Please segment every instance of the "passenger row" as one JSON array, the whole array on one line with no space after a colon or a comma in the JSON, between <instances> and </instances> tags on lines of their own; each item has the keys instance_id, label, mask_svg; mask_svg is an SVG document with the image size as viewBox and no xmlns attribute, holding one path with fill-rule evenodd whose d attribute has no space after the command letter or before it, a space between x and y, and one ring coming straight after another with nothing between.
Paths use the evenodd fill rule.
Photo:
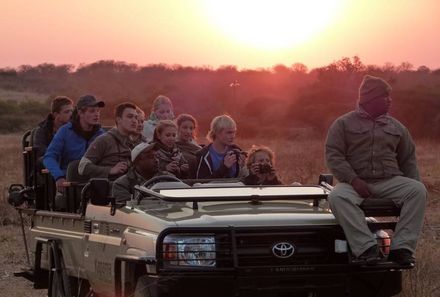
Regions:
<instances>
[{"instance_id":1,"label":"passenger row","mask_svg":"<svg viewBox=\"0 0 440 297\"><path fill-rule=\"evenodd\" d=\"M100 111L106 104L89 94L79 98L75 110L71 100L66 97L55 97L52 106L52 114L40 125L34 136L39 138L33 142L39 147L40 153L48 146L43 158L43 163L55 180L58 192L62 193L67 176L68 164L76 164L77 168L68 178L77 181L86 181L90 178L99 177L115 180L124 175L136 176L143 181L157 175L171 174L181 179L241 178L246 184L282 184L273 167L274 155L268 147L253 147L249 153L244 152L234 143L237 127L235 121L228 115L217 116L212 120L208 136L209 144L203 147L196 143L197 120L189 114L181 114L174 120L172 100L162 95L158 96L153 103L153 109L147 121L143 111L133 103L125 102L116 106L114 114L115 126L106 132L100 125ZM154 151L154 154L148 157L149 151Z\"/></svg>"}]
</instances>

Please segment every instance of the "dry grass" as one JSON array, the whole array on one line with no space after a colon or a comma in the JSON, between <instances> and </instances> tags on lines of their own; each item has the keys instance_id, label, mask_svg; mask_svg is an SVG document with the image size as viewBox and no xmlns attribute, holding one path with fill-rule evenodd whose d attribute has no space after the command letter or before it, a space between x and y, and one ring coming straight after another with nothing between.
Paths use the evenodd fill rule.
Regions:
<instances>
[{"instance_id":1,"label":"dry grass","mask_svg":"<svg viewBox=\"0 0 440 297\"><path fill-rule=\"evenodd\" d=\"M21 139L21 135L0 135L0 187L2 195L0 201L0 225L3 225L18 222L18 217L16 212L6 201L6 195L9 185L13 183L22 183L22 162Z\"/></svg>"},{"instance_id":2,"label":"dry grass","mask_svg":"<svg viewBox=\"0 0 440 297\"><path fill-rule=\"evenodd\" d=\"M0 89L0 100L8 101L6 100L19 101L17 102L31 100L42 102L45 102L49 96L48 94L44 94L32 92L24 92L9 90Z\"/></svg>"},{"instance_id":3,"label":"dry grass","mask_svg":"<svg viewBox=\"0 0 440 297\"><path fill-rule=\"evenodd\" d=\"M429 196L426 214L426 222L419 243L417 253L417 265L415 269L404 273L404 288L399 297L429 297L440 296L440 286L439 282L440 268L440 253L438 249L440 242L440 142L426 140L417 142L417 151L420 169L424 182L429 190ZM277 167L280 175L285 183L296 181L309 184L316 183L319 174L327 171L324 164L323 140L300 138L279 140L269 139L262 139L246 140L240 143L243 149L248 149L253 144L264 144L272 148L277 154ZM2 248L0 254L0 267L5 267L0 270L0 290L4 289L7 283L12 282L20 285L17 280L13 279L11 274L17 266L24 263L24 256L19 236L18 217L14 210L2 199L0 203L0 225L8 225L0 228L0 241ZM21 140L21 135L0 135L0 184L0 188L5 192L9 184L22 181L22 169L20 144ZM31 296L30 291L23 290L19 296Z\"/></svg>"}]
</instances>

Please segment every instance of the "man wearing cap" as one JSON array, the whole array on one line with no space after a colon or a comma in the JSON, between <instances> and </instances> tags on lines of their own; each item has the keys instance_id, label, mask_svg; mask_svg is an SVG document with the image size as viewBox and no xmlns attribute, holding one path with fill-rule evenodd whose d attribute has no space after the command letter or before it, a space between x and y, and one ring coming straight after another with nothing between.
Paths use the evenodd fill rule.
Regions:
<instances>
[{"instance_id":1,"label":"man wearing cap","mask_svg":"<svg viewBox=\"0 0 440 297\"><path fill-rule=\"evenodd\" d=\"M130 151L136 145L141 142L141 138L132 139L136 136L138 123L138 119L137 106L129 102L125 102L118 105L115 109L115 120L116 126L104 134L96 138L86 151L79 164L78 170L79 174L89 177L101 177L114 179L126 173L128 169L128 163L130 159Z\"/></svg>"},{"instance_id":2,"label":"man wearing cap","mask_svg":"<svg viewBox=\"0 0 440 297\"><path fill-rule=\"evenodd\" d=\"M136 146L131 153L131 160L133 165L126 174L115 180L112 190L112 196L119 202L123 202L131 199L134 190L133 189L135 185L140 185L158 174L158 159L156 155L158 148L155 143L150 143L148 144L143 142Z\"/></svg>"},{"instance_id":3,"label":"man wearing cap","mask_svg":"<svg viewBox=\"0 0 440 297\"><path fill-rule=\"evenodd\" d=\"M78 101L70 122L59 128L47 149L43 159L44 164L55 180L59 192L62 192L64 182L68 165L72 161L81 159L88 147L96 137L104 133L104 131L99 124L100 120L100 109L105 106L104 102L98 100L92 95L83 95Z\"/></svg>"},{"instance_id":4,"label":"man wearing cap","mask_svg":"<svg viewBox=\"0 0 440 297\"><path fill-rule=\"evenodd\" d=\"M365 199L390 199L401 208L400 217L393 236L388 260L393 261L400 265L412 265L414 261L413 254L415 250L418 237L423 223L425 204L427 193L424 186L421 182L415 155L415 146L409 132L405 126L388 114L391 102L390 92L391 88L389 84L380 78L366 75L360 85L357 109L339 117L331 126L328 132L325 149L327 166L339 182L329 196L329 202L333 213L343 229L353 253L359 260L372 264L378 262L382 257L377 245L377 241L369 229L363 213L359 206Z\"/></svg>"}]
</instances>

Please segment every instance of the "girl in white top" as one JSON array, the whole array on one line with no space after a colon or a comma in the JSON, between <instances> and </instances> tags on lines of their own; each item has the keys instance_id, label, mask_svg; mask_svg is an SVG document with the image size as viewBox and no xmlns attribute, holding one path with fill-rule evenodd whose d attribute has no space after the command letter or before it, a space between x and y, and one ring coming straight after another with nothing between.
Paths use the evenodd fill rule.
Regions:
<instances>
[{"instance_id":1,"label":"girl in white top","mask_svg":"<svg viewBox=\"0 0 440 297\"><path fill-rule=\"evenodd\" d=\"M151 142L153 140L155 127L160 120L174 120L173 106L171 100L167 97L163 95L159 95L153 102L153 106L150 114L149 119L144 122L143 134L147 142Z\"/></svg>"}]
</instances>

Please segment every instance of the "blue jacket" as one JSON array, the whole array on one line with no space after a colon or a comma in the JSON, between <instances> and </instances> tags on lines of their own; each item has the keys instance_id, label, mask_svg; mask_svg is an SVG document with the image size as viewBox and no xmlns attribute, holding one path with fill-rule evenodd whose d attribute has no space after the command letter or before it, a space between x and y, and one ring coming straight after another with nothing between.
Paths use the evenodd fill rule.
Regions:
<instances>
[{"instance_id":1,"label":"blue jacket","mask_svg":"<svg viewBox=\"0 0 440 297\"><path fill-rule=\"evenodd\" d=\"M85 153L90 143L98 136L105 132L101 127L88 141L73 130L72 122L69 122L58 129L49 146L48 147L44 156L43 162L45 166L49 171L55 180L65 177L68 164L73 161L81 159Z\"/></svg>"}]
</instances>

